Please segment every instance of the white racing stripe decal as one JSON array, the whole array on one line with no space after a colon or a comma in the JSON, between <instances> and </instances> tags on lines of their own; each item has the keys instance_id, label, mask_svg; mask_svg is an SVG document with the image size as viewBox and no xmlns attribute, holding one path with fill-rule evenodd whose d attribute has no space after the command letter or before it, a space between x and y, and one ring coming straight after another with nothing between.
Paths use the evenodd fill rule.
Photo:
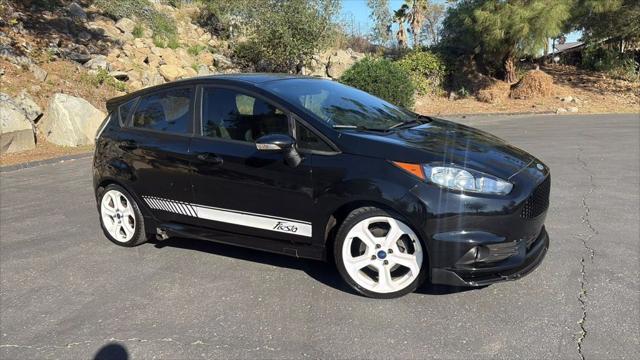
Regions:
<instances>
[{"instance_id":1,"label":"white racing stripe decal","mask_svg":"<svg viewBox=\"0 0 640 360\"><path fill-rule=\"evenodd\" d=\"M267 230L309 237L312 235L312 226L310 222L247 212L218 208L148 196L143 196L143 198L150 208L157 210L166 211L192 217L238 225Z\"/></svg>"}]
</instances>

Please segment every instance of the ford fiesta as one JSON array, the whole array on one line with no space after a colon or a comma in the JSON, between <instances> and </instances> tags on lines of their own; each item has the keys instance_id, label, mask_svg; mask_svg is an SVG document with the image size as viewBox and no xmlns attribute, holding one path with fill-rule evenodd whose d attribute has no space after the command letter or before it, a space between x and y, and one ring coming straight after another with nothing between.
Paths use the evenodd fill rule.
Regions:
<instances>
[{"instance_id":1,"label":"ford fiesta","mask_svg":"<svg viewBox=\"0 0 640 360\"><path fill-rule=\"evenodd\" d=\"M93 173L95 192L102 227L107 238L117 245L132 247L152 237L162 240L171 237L203 239L304 258L334 261L346 283L364 295L377 298L393 298L412 292L426 280L432 283L476 287L521 277L539 266L550 243L544 225L549 202L550 184L549 169L535 157L487 133L462 125L413 113L356 89L331 81L306 77L266 74L248 74L195 78L146 89L108 101L109 115L97 134Z\"/></svg>"}]
</instances>

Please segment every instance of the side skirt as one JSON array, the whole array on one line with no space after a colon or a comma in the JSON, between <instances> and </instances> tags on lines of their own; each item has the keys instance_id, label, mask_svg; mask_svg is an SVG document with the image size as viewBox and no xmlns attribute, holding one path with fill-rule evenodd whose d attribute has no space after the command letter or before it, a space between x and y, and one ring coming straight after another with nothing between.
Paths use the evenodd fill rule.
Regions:
<instances>
[{"instance_id":1,"label":"side skirt","mask_svg":"<svg viewBox=\"0 0 640 360\"><path fill-rule=\"evenodd\" d=\"M326 254L325 249L311 245L297 244L269 239L253 237L214 229L205 229L193 226L173 223L164 223L157 226L166 232L170 237L182 237L210 241L264 251L296 257L317 260L326 260Z\"/></svg>"}]
</instances>

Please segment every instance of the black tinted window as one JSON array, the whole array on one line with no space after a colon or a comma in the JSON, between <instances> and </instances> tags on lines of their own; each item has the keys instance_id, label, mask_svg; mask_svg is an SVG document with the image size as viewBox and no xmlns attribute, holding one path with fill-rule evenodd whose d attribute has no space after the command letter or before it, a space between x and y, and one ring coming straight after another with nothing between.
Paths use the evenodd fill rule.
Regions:
<instances>
[{"instance_id":1,"label":"black tinted window","mask_svg":"<svg viewBox=\"0 0 640 360\"><path fill-rule=\"evenodd\" d=\"M137 128L143 128L176 133L190 133L192 119L191 108L192 88L180 88L165 91L147 96L141 99L133 118L133 126Z\"/></svg>"},{"instance_id":2,"label":"black tinted window","mask_svg":"<svg viewBox=\"0 0 640 360\"><path fill-rule=\"evenodd\" d=\"M303 125L299 123L296 123L296 136L298 147L302 149L311 150L323 151L330 152L334 150L331 147L319 137Z\"/></svg>"},{"instance_id":3,"label":"black tinted window","mask_svg":"<svg viewBox=\"0 0 640 360\"><path fill-rule=\"evenodd\" d=\"M121 105L118 110L119 112L120 125L125 125L127 124L132 111L138 99L136 98L126 103Z\"/></svg>"},{"instance_id":4,"label":"black tinted window","mask_svg":"<svg viewBox=\"0 0 640 360\"><path fill-rule=\"evenodd\" d=\"M214 88L206 88L203 93L203 107L202 111L203 135L212 137L253 142L263 135L276 133L289 134L288 117L279 109L263 100L228 89Z\"/></svg>"}]
</instances>

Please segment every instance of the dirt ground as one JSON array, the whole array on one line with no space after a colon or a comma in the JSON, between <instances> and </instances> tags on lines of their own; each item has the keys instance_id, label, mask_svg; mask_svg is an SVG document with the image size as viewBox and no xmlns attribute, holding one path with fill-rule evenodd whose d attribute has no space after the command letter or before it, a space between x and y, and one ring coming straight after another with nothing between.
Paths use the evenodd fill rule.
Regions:
<instances>
[{"instance_id":1,"label":"dirt ground","mask_svg":"<svg viewBox=\"0 0 640 360\"><path fill-rule=\"evenodd\" d=\"M443 96L427 96L416 99L416 111L424 114L435 115L486 113L554 112L559 108L566 109L570 107L578 108L578 113L640 113L640 82L632 82L610 78L603 74L583 71L572 66L558 65L542 67L542 70L553 77L555 88L551 95L546 97L525 100L508 98L494 104L478 101L473 96L455 100L451 100ZM560 100L570 96L578 101L568 103Z\"/></svg>"}]
</instances>

